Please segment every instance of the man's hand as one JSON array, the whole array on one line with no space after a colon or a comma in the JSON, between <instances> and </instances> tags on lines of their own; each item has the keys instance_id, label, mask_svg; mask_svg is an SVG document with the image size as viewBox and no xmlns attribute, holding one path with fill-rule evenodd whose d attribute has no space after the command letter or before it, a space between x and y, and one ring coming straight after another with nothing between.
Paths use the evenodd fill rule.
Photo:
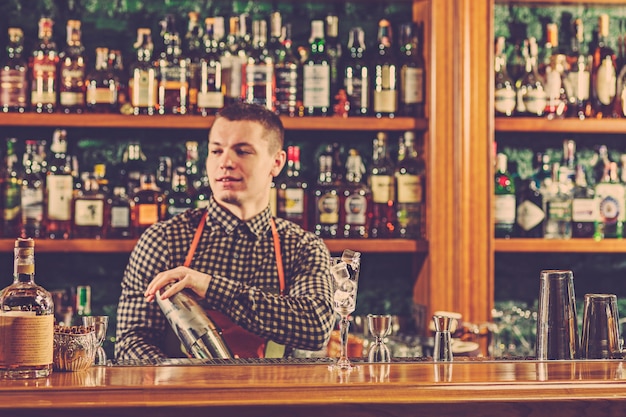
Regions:
<instances>
[{"instance_id":1,"label":"man's hand","mask_svg":"<svg viewBox=\"0 0 626 417\"><path fill-rule=\"evenodd\" d=\"M194 292L201 297L205 297L211 277L210 275L199 272L184 266L182 266L159 273L149 284L144 294L146 301L150 302L154 300L158 291L169 283L174 284L160 295L161 299L166 299L186 288L190 288Z\"/></svg>"}]
</instances>

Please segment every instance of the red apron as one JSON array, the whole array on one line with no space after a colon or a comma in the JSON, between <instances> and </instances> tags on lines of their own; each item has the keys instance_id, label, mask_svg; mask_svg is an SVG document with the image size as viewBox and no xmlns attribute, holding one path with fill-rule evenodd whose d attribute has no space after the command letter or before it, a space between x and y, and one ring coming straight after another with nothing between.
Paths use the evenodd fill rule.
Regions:
<instances>
[{"instance_id":1,"label":"red apron","mask_svg":"<svg viewBox=\"0 0 626 417\"><path fill-rule=\"evenodd\" d=\"M215 323L222 331L222 335L227 345L236 357L244 358L259 357L264 357L267 344L265 339L246 330L232 321L224 314L216 310L210 310L206 312ZM276 261L278 271L280 287L280 294L283 295L285 290L285 283L284 272L280 247L280 240L274 219L271 217L271 224ZM208 212L205 211L199 223L190 247L183 266L190 267L195 252L203 231Z\"/></svg>"}]
</instances>

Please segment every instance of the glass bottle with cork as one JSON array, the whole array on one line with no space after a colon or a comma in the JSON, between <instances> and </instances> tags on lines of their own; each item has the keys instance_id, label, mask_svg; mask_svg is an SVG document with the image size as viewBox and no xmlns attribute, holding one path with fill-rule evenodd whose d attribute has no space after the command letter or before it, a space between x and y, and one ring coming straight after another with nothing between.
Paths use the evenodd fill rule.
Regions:
<instances>
[{"instance_id":1,"label":"glass bottle with cork","mask_svg":"<svg viewBox=\"0 0 626 417\"><path fill-rule=\"evenodd\" d=\"M85 81L86 69L84 51L81 39L81 21L77 20L68 20L67 25L67 46L61 53L59 57L59 73L60 77L59 90L59 103L61 110L65 113L82 113L85 108L85 93L86 85Z\"/></svg>"},{"instance_id":2,"label":"glass bottle with cork","mask_svg":"<svg viewBox=\"0 0 626 417\"><path fill-rule=\"evenodd\" d=\"M53 366L54 306L53 298L49 292L35 282L35 275L34 240L30 238L19 238L15 241L14 258L14 270L13 283L0 291L0 328L2 332L0 339L0 378L19 379L46 378L51 374Z\"/></svg>"},{"instance_id":3,"label":"glass bottle with cork","mask_svg":"<svg viewBox=\"0 0 626 417\"><path fill-rule=\"evenodd\" d=\"M26 111L28 106L28 78L27 63L22 54L23 50L24 37L22 29L14 27L8 29L9 42L6 48L6 55L1 68L0 66L0 82L2 86L0 89L0 110L4 112L17 112L22 113Z\"/></svg>"}]
</instances>

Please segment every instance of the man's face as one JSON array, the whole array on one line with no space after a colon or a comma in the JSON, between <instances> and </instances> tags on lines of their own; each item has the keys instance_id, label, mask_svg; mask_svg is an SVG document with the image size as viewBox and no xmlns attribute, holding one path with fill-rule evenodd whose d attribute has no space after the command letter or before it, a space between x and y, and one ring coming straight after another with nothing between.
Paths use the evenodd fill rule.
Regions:
<instances>
[{"instance_id":1,"label":"man's face","mask_svg":"<svg viewBox=\"0 0 626 417\"><path fill-rule=\"evenodd\" d=\"M217 201L232 208L238 208L244 217L251 217L264 209L268 205L270 188L273 177L278 175L285 161L284 150L270 151L270 142L266 136L266 132L261 124L251 121L232 121L222 118L218 118L210 130L206 165L210 184L214 197Z\"/></svg>"}]
</instances>

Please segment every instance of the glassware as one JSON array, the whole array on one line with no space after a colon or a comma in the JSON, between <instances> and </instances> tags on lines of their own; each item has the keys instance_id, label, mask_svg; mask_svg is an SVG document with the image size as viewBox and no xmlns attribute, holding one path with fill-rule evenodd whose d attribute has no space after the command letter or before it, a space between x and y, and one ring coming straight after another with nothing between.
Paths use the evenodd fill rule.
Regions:
<instances>
[{"instance_id":1,"label":"glassware","mask_svg":"<svg viewBox=\"0 0 626 417\"><path fill-rule=\"evenodd\" d=\"M369 314L367 317L368 319L368 327L370 334L375 338L374 342L370 347L368 353L368 361L371 363L385 363L391 361L391 354L389 349L385 343L384 339L390 335L392 331L392 316L388 314L380 315Z\"/></svg>"},{"instance_id":2,"label":"glassware","mask_svg":"<svg viewBox=\"0 0 626 417\"><path fill-rule=\"evenodd\" d=\"M107 333L108 321L108 316L100 316L83 316L83 325L86 327L94 327L97 349L94 364L97 365L105 365L107 361L106 353L102 345L105 339Z\"/></svg>"},{"instance_id":3,"label":"glassware","mask_svg":"<svg viewBox=\"0 0 626 417\"><path fill-rule=\"evenodd\" d=\"M621 345L618 325L619 321L617 305L617 296L614 294L585 294L584 299L584 304L580 353L580 358L585 359L611 359L616 358L621 359Z\"/></svg>"},{"instance_id":4,"label":"glassware","mask_svg":"<svg viewBox=\"0 0 626 417\"><path fill-rule=\"evenodd\" d=\"M453 355L451 345L451 334L450 330L453 319L451 317L443 315L433 315L433 321L435 325L435 332L433 359L436 362L449 362L453 360Z\"/></svg>"},{"instance_id":5,"label":"glassware","mask_svg":"<svg viewBox=\"0 0 626 417\"><path fill-rule=\"evenodd\" d=\"M355 368L348 358L347 351L348 346L349 316L355 309L358 280L360 271L360 252L345 249L340 257L332 257L330 270L333 276L333 306L335 311L340 317L340 341L341 343L340 356L336 362L328 367L332 370L350 370Z\"/></svg>"}]
</instances>

